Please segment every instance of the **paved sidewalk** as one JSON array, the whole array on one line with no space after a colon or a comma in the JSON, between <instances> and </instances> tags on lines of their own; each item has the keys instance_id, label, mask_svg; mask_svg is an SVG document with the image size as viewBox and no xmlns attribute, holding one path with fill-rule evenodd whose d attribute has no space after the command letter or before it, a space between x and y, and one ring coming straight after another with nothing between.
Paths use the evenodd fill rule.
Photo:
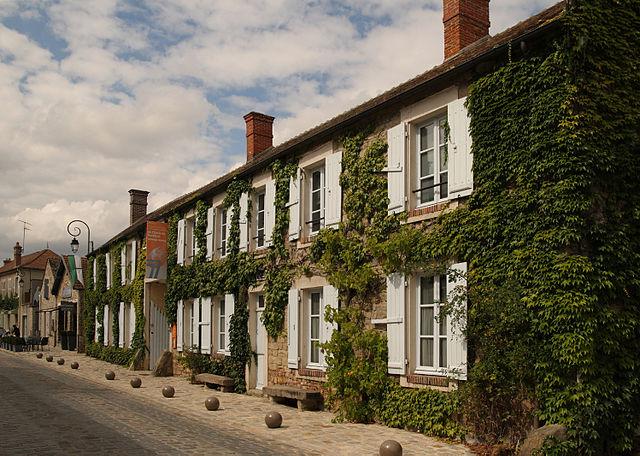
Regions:
<instances>
[{"instance_id":1,"label":"paved sidewalk","mask_svg":"<svg viewBox=\"0 0 640 456\"><path fill-rule=\"evenodd\" d=\"M79 354L54 349L44 355L52 354L55 358L52 364L36 357L34 352L13 354L27 363L55 371L58 375L79 376L86 380L162 406L164 410L203 426L214 427L230 434L242 436L250 435L266 446L280 447L284 445L296 447L301 454L316 455L377 455L380 444L386 439L394 439L402 444L405 456L416 455L473 455L471 451L463 445L444 442L420 434L373 424L368 425L345 423L332 423L333 414L329 412L300 412L295 408L271 403L265 398L214 391L200 385L191 385L187 378L177 377L161 378L153 377L149 371L133 371ZM283 426L279 429L268 429L264 423L265 413L273 410L280 412L283 417ZM216 395L221 403L220 411L208 412L204 406L205 398ZM174 398L169 399L162 397L161 390L164 385L173 385L176 391ZM142 388L133 389L128 381L137 376L142 379ZM115 381L107 381L103 375L109 369L116 373ZM70 363L76 360L80 365L79 370L71 370ZM62 367L57 364L56 359L61 356L67 361Z\"/></svg>"}]
</instances>

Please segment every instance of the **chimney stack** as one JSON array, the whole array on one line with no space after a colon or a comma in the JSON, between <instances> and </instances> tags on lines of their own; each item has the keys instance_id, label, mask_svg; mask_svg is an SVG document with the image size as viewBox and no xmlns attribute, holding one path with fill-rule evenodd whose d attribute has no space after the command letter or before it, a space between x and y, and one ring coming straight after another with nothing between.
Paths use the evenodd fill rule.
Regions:
<instances>
[{"instance_id":1,"label":"chimney stack","mask_svg":"<svg viewBox=\"0 0 640 456\"><path fill-rule=\"evenodd\" d=\"M23 249L20 245L18 241L14 247L14 254L15 266L17 267L21 265L21 256Z\"/></svg>"},{"instance_id":2,"label":"chimney stack","mask_svg":"<svg viewBox=\"0 0 640 456\"><path fill-rule=\"evenodd\" d=\"M445 60L451 57L467 46L488 35L490 23L489 18L489 0L443 0L444 45L444 56Z\"/></svg>"},{"instance_id":3,"label":"chimney stack","mask_svg":"<svg viewBox=\"0 0 640 456\"><path fill-rule=\"evenodd\" d=\"M147 214L147 199L149 192L141 190L133 189L129 189L130 199L130 226L138 220L143 217Z\"/></svg>"},{"instance_id":4,"label":"chimney stack","mask_svg":"<svg viewBox=\"0 0 640 456\"><path fill-rule=\"evenodd\" d=\"M3 261L3 266L4 266L11 262L12 260L9 258L5 258Z\"/></svg>"},{"instance_id":5,"label":"chimney stack","mask_svg":"<svg viewBox=\"0 0 640 456\"><path fill-rule=\"evenodd\" d=\"M255 112L251 112L244 116L246 127L247 161L251 161L258 154L273 146L273 125L274 117Z\"/></svg>"}]
</instances>

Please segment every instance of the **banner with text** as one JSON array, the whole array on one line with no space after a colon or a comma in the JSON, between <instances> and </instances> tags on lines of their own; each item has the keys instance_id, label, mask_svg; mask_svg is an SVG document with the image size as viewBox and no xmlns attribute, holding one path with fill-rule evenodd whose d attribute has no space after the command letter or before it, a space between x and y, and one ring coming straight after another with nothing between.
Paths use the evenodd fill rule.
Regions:
<instances>
[{"instance_id":1,"label":"banner with text","mask_svg":"<svg viewBox=\"0 0 640 456\"><path fill-rule=\"evenodd\" d=\"M168 223L149 221L147 222L146 243L147 248L146 269L145 278L150 279L163 280L167 280L167 245Z\"/></svg>"}]
</instances>

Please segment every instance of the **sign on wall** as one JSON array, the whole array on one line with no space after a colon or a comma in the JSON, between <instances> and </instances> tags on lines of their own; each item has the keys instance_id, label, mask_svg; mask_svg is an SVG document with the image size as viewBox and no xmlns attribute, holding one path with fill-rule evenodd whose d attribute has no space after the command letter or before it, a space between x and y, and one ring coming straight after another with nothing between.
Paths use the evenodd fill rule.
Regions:
<instances>
[{"instance_id":1,"label":"sign on wall","mask_svg":"<svg viewBox=\"0 0 640 456\"><path fill-rule=\"evenodd\" d=\"M145 279L167 280L167 243L168 223L149 221L147 223L146 241L147 251Z\"/></svg>"}]
</instances>

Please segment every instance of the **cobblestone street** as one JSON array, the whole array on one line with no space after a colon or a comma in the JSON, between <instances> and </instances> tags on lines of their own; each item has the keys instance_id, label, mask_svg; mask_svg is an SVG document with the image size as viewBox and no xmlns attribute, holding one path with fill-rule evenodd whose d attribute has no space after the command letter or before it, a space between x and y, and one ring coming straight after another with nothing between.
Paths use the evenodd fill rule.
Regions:
<instances>
[{"instance_id":1,"label":"cobblestone street","mask_svg":"<svg viewBox=\"0 0 640 456\"><path fill-rule=\"evenodd\" d=\"M3 402L0 417L0 454L15 453L44 455L81 454L147 454L278 455L377 455L380 442L392 438L402 443L405 455L463 455L472 453L462 445L453 445L417 434L376 425L338 424L331 423L332 414L328 412L299 412L294 408L272 404L263 398L213 391L199 385L193 385L183 378L154 378L147 372L134 372L71 352L51 352L55 357L64 356L66 363L61 366L36 358L35 353L12 353L0 349L0 396ZM278 410L284 418L282 429L270 430L264 425L264 415L271 410ZM204 408L204 400L211 395L217 396L221 403L220 411L210 412ZM170 400L161 395L162 386L170 384L176 388L176 396ZM139 375L144 382L140 389L132 389L128 380ZM116 371L116 381L104 380L104 372L110 369ZM71 361L80 362L80 370L71 370Z\"/></svg>"}]
</instances>

